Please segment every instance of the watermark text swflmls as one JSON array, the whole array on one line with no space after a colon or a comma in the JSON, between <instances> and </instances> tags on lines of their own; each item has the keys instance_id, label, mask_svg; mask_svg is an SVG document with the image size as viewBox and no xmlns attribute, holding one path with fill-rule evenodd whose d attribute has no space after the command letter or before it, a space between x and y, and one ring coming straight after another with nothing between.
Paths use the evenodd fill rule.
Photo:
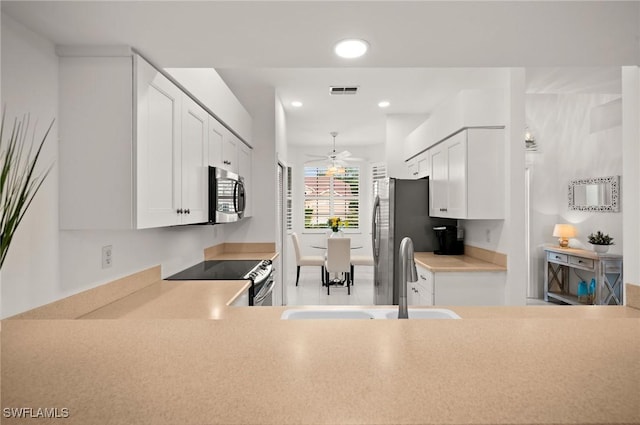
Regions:
<instances>
[{"instance_id":1,"label":"watermark text swflmls","mask_svg":"<svg viewBox=\"0 0 640 425\"><path fill-rule=\"evenodd\" d=\"M3 408L3 418L34 418L61 419L68 418L70 415L69 409L65 407L61 408L42 408L22 407L17 408Z\"/></svg>"}]
</instances>

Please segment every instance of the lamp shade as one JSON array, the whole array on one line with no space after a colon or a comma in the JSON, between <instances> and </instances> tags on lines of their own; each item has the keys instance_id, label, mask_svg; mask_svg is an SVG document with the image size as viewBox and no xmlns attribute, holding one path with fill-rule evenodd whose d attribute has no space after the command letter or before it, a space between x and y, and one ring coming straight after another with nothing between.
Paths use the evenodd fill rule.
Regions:
<instances>
[{"instance_id":1,"label":"lamp shade","mask_svg":"<svg viewBox=\"0 0 640 425\"><path fill-rule=\"evenodd\" d=\"M552 237L565 238L574 238L577 234L576 228L570 224L555 224Z\"/></svg>"}]
</instances>

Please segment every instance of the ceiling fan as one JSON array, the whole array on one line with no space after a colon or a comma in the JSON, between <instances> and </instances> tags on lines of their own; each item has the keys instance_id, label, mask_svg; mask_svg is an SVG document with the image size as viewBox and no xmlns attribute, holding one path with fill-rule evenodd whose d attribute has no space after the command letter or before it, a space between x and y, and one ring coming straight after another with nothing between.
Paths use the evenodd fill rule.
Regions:
<instances>
[{"instance_id":1,"label":"ceiling fan","mask_svg":"<svg viewBox=\"0 0 640 425\"><path fill-rule=\"evenodd\" d=\"M336 151L335 139L338 134L336 131L328 133L333 137L333 150L325 155L307 154L307 157L316 158L305 161L305 164L327 164L329 168L339 172L344 172L344 167L348 165L349 162L363 161L365 159L352 157L350 152L346 150L338 153Z\"/></svg>"}]
</instances>

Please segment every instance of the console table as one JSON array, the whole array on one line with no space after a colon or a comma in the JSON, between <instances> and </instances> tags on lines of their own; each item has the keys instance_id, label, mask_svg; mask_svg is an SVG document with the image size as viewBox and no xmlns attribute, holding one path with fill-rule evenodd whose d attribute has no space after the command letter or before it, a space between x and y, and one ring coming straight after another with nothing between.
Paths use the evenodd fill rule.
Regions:
<instances>
[{"instance_id":1,"label":"console table","mask_svg":"<svg viewBox=\"0 0 640 425\"><path fill-rule=\"evenodd\" d=\"M574 305L596 304L601 305L623 305L622 277L623 265L622 256L614 254L599 254L592 251L548 245L544 247L545 255L544 294L545 302L551 299ZM591 301L585 301L579 300L576 292L571 284L570 272L583 276L588 286L592 277L596 282L595 294Z\"/></svg>"}]
</instances>

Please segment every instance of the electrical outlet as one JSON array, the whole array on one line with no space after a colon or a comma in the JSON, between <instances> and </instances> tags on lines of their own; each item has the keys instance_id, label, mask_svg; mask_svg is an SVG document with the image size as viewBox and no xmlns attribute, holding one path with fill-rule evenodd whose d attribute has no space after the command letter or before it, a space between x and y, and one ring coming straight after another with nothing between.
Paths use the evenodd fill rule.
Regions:
<instances>
[{"instance_id":1,"label":"electrical outlet","mask_svg":"<svg viewBox=\"0 0 640 425\"><path fill-rule=\"evenodd\" d=\"M103 269L108 268L112 266L112 247L113 246L109 245L107 246L103 246L102 249L102 267Z\"/></svg>"},{"instance_id":2,"label":"electrical outlet","mask_svg":"<svg viewBox=\"0 0 640 425\"><path fill-rule=\"evenodd\" d=\"M491 230L487 228L486 231L486 242L491 242Z\"/></svg>"}]
</instances>

